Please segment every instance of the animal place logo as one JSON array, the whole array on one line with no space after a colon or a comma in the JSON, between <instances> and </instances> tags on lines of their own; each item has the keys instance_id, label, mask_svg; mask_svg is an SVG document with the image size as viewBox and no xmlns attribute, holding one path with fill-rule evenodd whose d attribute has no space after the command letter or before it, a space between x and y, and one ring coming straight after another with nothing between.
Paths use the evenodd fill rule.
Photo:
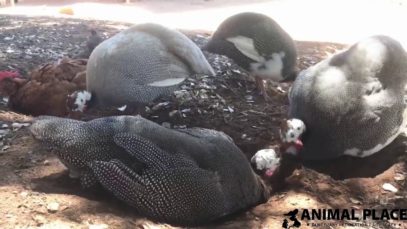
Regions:
<instances>
[{"instance_id":1,"label":"animal place logo","mask_svg":"<svg viewBox=\"0 0 407 229\"><path fill-rule=\"evenodd\" d=\"M284 214L284 219L281 226L285 229L290 229L301 228L302 224L312 228L325 227L338 227L340 226L348 228L356 227L369 228L376 226L384 227L384 226L400 228L402 224L407 223L407 208L405 209L363 209L358 212L354 209L295 209Z\"/></svg>"}]
</instances>

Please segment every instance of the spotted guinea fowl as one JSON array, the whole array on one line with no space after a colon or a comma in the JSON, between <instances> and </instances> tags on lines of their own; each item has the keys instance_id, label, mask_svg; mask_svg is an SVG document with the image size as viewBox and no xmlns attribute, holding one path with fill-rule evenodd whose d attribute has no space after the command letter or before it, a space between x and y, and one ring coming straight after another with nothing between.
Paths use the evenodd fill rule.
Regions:
<instances>
[{"instance_id":1,"label":"spotted guinea fowl","mask_svg":"<svg viewBox=\"0 0 407 229\"><path fill-rule=\"evenodd\" d=\"M0 92L2 96L9 96L8 106L15 111L35 116L42 115L66 116L69 112L67 105L67 96L74 91L86 88L86 76L81 74L86 68L87 61L82 59L73 59L65 58L58 61L45 64L31 71L28 78L24 78L20 75L16 73L3 75L5 77L0 77Z\"/></svg>"},{"instance_id":2,"label":"spotted guinea fowl","mask_svg":"<svg viewBox=\"0 0 407 229\"><path fill-rule=\"evenodd\" d=\"M98 119L86 122L53 117L46 117L40 118L34 122L30 129L35 138L52 146L59 157L70 170L81 177L83 185L87 187L98 182L119 199L134 207L139 213L157 220L177 224L195 224L204 223L255 205L267 199L268 192L260 178L255 175L244 155L228 136L223 133L212 130L195 128L183 130L175 130L166 128L145 119L140 116L117 116Z\"/></svg>"},{"instance_id":3,"label":"spotted guinea fowl","mask_svg":"<svg viewBox=\"0 0 407 229\"><path fill-rule=\"evenodd\" d=\"M163 95L168 95L174 91L180 83L193 74L201 74L214 75L214 71L205 58L202 52L191 40L181 33L156 24L141 24L125 30L106 40L96 47L90 56L87 68L87 89L91 93L96 105L104 105L117 106L141 104L150 102Z\"/></svg>"},{"instance_id":4,"label":"spotted guinea fowl","mask_svg":"<svg viewBox=\"0 0 407 229\"><path fill-rule=\"evenodd\" d=\"M378 35L370 37L353 45L348 49L336 54L301 72L294 84L289 95L290 104L289 111L289 117L302 120L306 128L294 129L292 134L284 136L288 142L295 142L301 138L305 146L298 153L300 157L309 160L329 159L345 155L364 157L374 154L392 142L404 129L406 122L405 104L403 100L404 96L404 88L407 78L407 56L400 43L390 37Z\"/></svg>"},{"instance_id":5,"label":"spotted guinea fowl","mask_svg":"<svg viewBox=\"0 0 407 229\"><path fill-rule=\"evenodd\" d=\"M260 90L266 100L268 97L263 80L271 80L276 82L294 80L296 73L296 64L297 52L295 44L292 38L272 19L262 14L249 12L240 13L230 17L221 23L204 49L211 52L227 56L232 59L240 66L249 72L255 78L258 89Z\"/></svg>"}]
</instances>

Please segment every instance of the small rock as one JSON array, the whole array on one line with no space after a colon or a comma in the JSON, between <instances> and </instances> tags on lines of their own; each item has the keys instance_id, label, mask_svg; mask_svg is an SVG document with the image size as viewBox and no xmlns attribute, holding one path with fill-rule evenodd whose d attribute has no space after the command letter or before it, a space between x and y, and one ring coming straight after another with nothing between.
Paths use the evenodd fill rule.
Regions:
<instances>
[{"instance_id":1,"label":"small rock","mask_svg":"<svg viewBox=\"0 0 407 229\"><path fill-rule=\"evenodd\" d=\"M59 203L55 202L52 202L47 205L47 209L50 213L54 213L58 211L59 209Z\"/></svg>"},{"instance_id":2,"label":"small rock","mask_svg":"<svg viewBox=\"0 0 407 229\"><path fill-rule=\"evenodd\" d=\"M398 191L398 189L391 184L389 183L384 183L382 187L383 189L387 191L394 192L394 193Z\"/></svg>"},{"instance_id":3,"label":"small rock","mask_svg":"<svg viewBox=\"0 0 407 229\"><path fill-rule=\"evenodd\" d=\"M48 160L44 160L43 163L43 165L50 165L50 161Z\"/></svg>"},{"instance_id":4,"label":"small rock","mask_svg":"<svg viewBox=\"0 0 407 229\"><path fill-rule=\"evenodd\" d=\"M5 146L4 146L0 149L3 151L5 151L11 147L7 145Z\"/></svg>"},{"instance_id":5,"label":"small rock","mask_svg":"<svg viewBox=\"0 0 407 229\"><path fill-rule=\"evenodd\" d=\"M37 215L39 214L33 216L33 220L36 222L37 226L40 226L46 223L47 223L47 221L45 217L41 215Z\"/></svg>"},{"instance_id":6,"label":"small rock","mask_svg":"<svg viewBox=\"0 0 407 229\"><path fill-rule=\"evenodd\" d=\"M8 124L2 124L1 127L2 129L6 129L9 128Z\"/></svg>"},{"instance_id":7,"label":"small rock","mask_svg":"<svg viewBox=\"0 0 407 229\"><path fill-rule=\"evenodd\" d=\"M20 193L20 196L24 197L24 198L28 196L29 193L26 191L24 191Z\"/></svg>"}]
</instances>

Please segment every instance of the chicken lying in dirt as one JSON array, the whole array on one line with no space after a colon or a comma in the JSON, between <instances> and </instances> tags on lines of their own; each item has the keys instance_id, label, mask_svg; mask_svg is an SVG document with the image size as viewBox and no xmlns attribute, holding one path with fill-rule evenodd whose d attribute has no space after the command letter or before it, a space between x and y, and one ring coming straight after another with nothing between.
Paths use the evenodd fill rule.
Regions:
<instances>
[{"instance_id":1,"label":"chicken lying in dirt","mask_svg":"<svg viewBox=\"0 0 407 229\"><path fill-rule=\"evenodd\" d=\"M14 111L33 116L43 115L66 116L70 114L71 110L67 105L68 95L78 90L82 90L86 89L86 68L87 60L81 59L73 59L65 58L53 63L48 63L31 71L27 79L16 72L12 72L4 71L0 72L0 95L5 96L9 98L8 105Z\"/></svg>"}]
</instances>

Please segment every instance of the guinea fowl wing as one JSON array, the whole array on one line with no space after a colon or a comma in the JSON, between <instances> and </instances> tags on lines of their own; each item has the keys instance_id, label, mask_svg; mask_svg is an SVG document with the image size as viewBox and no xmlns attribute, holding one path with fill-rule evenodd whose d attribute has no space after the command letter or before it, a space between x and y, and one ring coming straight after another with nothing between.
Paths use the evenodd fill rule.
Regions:
<instances>
[{"instance_id":1,"label":"guinea fowl wing","mask_svg":"<svg viewBox=\"0 0 407 229\"><path fill-rule=\"evenodd\" d=\"M140 161L146 165L145 169L138 174L119 161L101 162L95 162L90 165L100 183L108 190L112 192L115 196L128 204L134 206L139 212L151 217L169 222L178 223L197 223L198 220L202 222L206 220L210 220L227 213L222 190L219 178L215 173L201 169L190 159L183 156L166 152L162 150L149 141L136 135L128 134L119 134L114 137L114 141L132 155L135 159Z\"/></svg>"}]
</instances>

